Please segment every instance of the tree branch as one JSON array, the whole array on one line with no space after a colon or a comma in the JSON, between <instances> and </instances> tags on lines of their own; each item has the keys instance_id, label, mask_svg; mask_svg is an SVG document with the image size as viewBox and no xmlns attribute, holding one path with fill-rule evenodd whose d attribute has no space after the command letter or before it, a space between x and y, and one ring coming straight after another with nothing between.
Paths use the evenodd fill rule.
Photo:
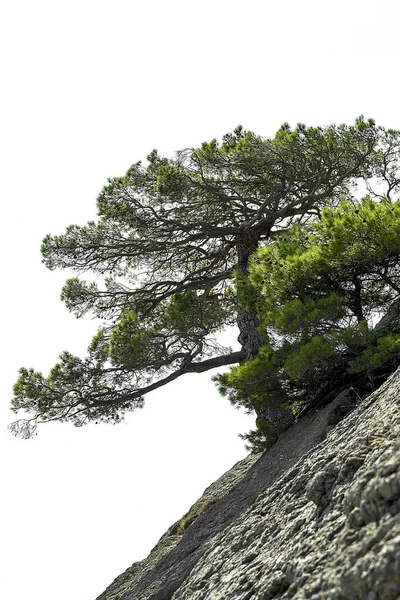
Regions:
<instances>
[{"instance_id":1,"label":"tree branch","mask_svg":"<svg viewBox=\"0 0 400 600\"><path fill-rule=\"evenodd\" d=\"M131 397L129 398L134 399L139 396L140 397L165 385L187 373L201 373L217 367L230 365L241 362L246 358L242 351L237 351L225 355L214 357L201 362L197 362L185 364L175 371L166 377L151 384L132 393Z\"/></svg>"}]
</instances>

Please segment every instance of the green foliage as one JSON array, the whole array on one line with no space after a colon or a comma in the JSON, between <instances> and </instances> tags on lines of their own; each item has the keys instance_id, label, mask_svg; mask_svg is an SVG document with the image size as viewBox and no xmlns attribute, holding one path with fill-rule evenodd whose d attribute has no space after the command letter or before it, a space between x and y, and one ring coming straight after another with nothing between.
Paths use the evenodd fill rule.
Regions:
<instances>
[{"instance_id":1,"label":"green foliage","mask_svg":"<svg viewBox=\"0 0 400 600\"><path fill-rule=\"evenodd\" d=\"M76 426L81 426L93 421L97 423L101 421L115 423L122 421L126 410L143 406L143 399L140 394L132 395L126 375L121 369L105 368L106 351L101 333L97 333L88 350L88 357L84 360L65 352L60 355L59 360L46 377L32 369L21 368L18 379L14 387L14 396L12 402L12 410L16 413L22 410L28 413L35 411L36 419L20 419L9 427L12 432L24 438L28 438L35 434L38 420L45 421L70 421ZM112 380L115 387L109 388ZM117 374L118 384L114 381Z\"/></svg>"},{"instance_id":2,"label":"green foliage","mask_svg":"<svg viewBox=\"0 0 400 600\"><path fill-rule=\"evenodd\" d=\"M325 339L321 336L313 336L309 342L301 346L299 350L290 353L284 365L285 372L295 381L302 381L313 378L319 380L322 376L326 374L329 367L330 361L335 356L337 347L337 341L332 335Z\"/></svg>"},{"instance_id":3,"label":"green foliage","mask_svg":"<svg viewBox=\"0 0 400 600\"><path fill-rule=\"evenodd\" d=\"M283 365L285 354L284 350L273 351L270 346L265 346L260 349L258 356L254 359L232 368L228 373L215 375L214 379L221 394L227 397L233 406L245 408L249 414L253 411L261 415L266 407L273 419L257 418L256 423L257 429L239 436L246 442L246 448L254 452L259 452L271 446L277 439L288 416L296 412L301 406L301 398L294 402L294 398L289 394L290 381L283 369Z\"/></svg>"},{"instance_id":4,"label":"green foliage","mask_svg":"<svg viewBox=\"0 0 400 600\"><path fill-rule=\"evenodd\" d=\"M184 336L197 335L205 335L221 328L221 323L229 322L229 313L222 301L216 302L213 301L209 302L192 290L175 294L171 299L166 310L166 317L173 328Z\"/></svg>"},{"instance_id":5,"label":"green foliage","mask_svg":"<svg viewBox=\"0 0 400 600\"><path fill-rule=\"evenodd\" d=\"M164 343L165 338L156 326L148 327L141 325L138 316L130 311L122 315L118 323L112 332L110 339L110 356L112 364L116 364L122 365L127 369L137 370L149 368L150 369L165 362L166 356L166 351Z\"/></svg>"},{"instance_id":6,"label":"green foliage","mask_svg":"<svg viewBox=\"0 0 400 600\"><path fill-rule=\"evenodd\" d=\"M258 418L256 421L256 429L244 434L239 434L241 438L246 442L246 449L254 453L263 452L274 444L278 440L280 432L278 422L267 422L263 419Z\"/></svg>"},{"instance_id":7,"label":"green foliage","mask_svg":"<svg viewBox=\"0 0 400 600\"><path fill-rule=\"evenodd\" d=\"M334 293L342 298L349 309L360 321L377 311L388 305L399 292L397 280L397 266L400 254L400 238L398 234L400 222L400 203L376 202L367 197L359 203L354 200L342 200L337 209L325 208L320 220L307 227L296 227L272 244L260 250L254 258L250 280L261 290L264 303L275 308L279 302L287 302L296 298L302 300L306 297L325 298Z\"/></svg>"},{"instance_id":8,"label":"green foliage","mask_svg":"<svg viewBox=\"0 0 400 600\"><path fill-rule=\"evenodd\" d=\"M67 280L60 297L77 317L89 314L101 320L98 333L93 339L83 360L65 352L47 378L32 369L22 369L15 390L13 409L26 411L30 417L11 426L15 432L27 435L40 423L52 420L68 421L80 426L92 420L118 422L126 411L143 405L143 395L189 372L199 372L252 359L220 379L220 386L235 404L262 411L266 405L291 407L310 394L311 372L335 363L334 350L344 347L351 360L356 358L357 327L396 298L399 292L396 268L400 246L397 234L400 207L390 199L400 186L397 167L400 133L377 127L373 121L359 118L353 126L307 127L301 123L293 130L285 123L271 140L239 127L223 137L177 153L173 158L161 157L155 149L148 155L146 165L136 161L122 177L110 178L97 198L98 219L83 226L70 225L62 235L44 237L42 245L43 262L49 269L70 268L78 275ZM348 190L361 178L383 182L387 189L382 205L367 199L356 208ZM239 325L242 350L234 352L219 345L217 334L234 321ZM346 338L345 331L353 331L354 344ZM90 281L82 279L82 273L90 273ZM260 343L265 347L257 358Z\"/></svg>"},{"instance_id":9,"label":"green foliage","mask_svg":"<svg viewBox=\"0 0 400 600\"><path fill-rule=\"evenodd\" d=\"M350 373L357 373L372 372L391 363L393 363L396 367L400 361L400 334L392 333L378 338L375 344L366 348L359 356L349 362L349 367L348 369Z\"/></svg>"},{"instance_id":10,"label":"green foliage","mask_svg":"<svg viewBox=\"0 0 400 600\"><path fill-rule=\"evenodd\" d=\"M251 361L247 361L239 366L235 366L227 373L215 376L214 379L218 386L219 391L223 396L227 396L230 402L236 407L242 406L248 411L260 409L266 403L271 403L275 402L284 403L288 398L286 393L281 384L281 380L279 376L282 364L282 357L280 352L274 352L271 347L267 346L261 348L257 357Z\"/></svg>"},{"instance_id":11,"label":"green foliage","mask_svg":"<svg viewBox=\"0 0 400 600\"><path fill-rule=\"evenodd\" d=\"M317 333L329 331L331 324L336 322L345 316L344 299L340 297L337 294L333 293L325 298L318 298L314 301L311 297L306 297L302 300L298 298L289 301L283 305L271 310L265 312L263 320L267 328L272 327L274 331L281 335L285 335L294 339L298 339L307 340Z\"/></svg>"},{"instance_id":12,"label":"green foliage","mask_svg":"<svg viewBox=\"0 0 400 600\"><path fill-rule=\"evenodd\" d=\"M249 312L251 312L255 310L258 298L258 292L255 287L249 279L247 275L241 272L240 269L234 269L233 273L234 277L234 281L236 292L237 297L241 308Z\"/></svg>"},{"instance_id":13,"label":"green foliage","mask_svg":"<svg viewBox=\"0 0 400 600\"><path fill-rule=\"evenodd\" d=\"M380 333L374 330L374 323L399 298L400 230L400 202L390 202L386 199L375 203L368 197L359 201L342 199L337 209L325 208L320 218L302 227L296 226L262 248L254 255L251 263L249 281L256 296L261 333L268 343L254 360L238 366L217 379L221 390L235 406L254 407L260 415L263 408L278 404L295 412L305 405L311 405L336 390L352 376L373 382L374 374L392 371L400 362L400 332ZM245 437L255 451L268 446L274 438L274 426L261 420L257 429ZM277 421L275 434L280 430Z\"/></svg>"}]
</instances>

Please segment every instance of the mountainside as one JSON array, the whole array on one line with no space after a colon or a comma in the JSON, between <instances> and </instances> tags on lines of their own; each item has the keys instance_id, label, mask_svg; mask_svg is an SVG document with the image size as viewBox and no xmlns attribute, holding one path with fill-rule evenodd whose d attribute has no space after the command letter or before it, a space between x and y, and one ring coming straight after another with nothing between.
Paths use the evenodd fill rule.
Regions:
<instances>
[{"instance_id":1,"label":"mountainside","mask_svg":"<svg viewBox=\"0 0 400 600\"><path fill-rule=\"evenodd\" d=\"M210 486L182 519L170 527L147 558L130 566L96 600L265 600L400 600L400 368L378 390L362 401L351 388L345 391L326 407L307 414L283 434L271 448L262 454L248 456Z\"/></svg>"}]
</instances>

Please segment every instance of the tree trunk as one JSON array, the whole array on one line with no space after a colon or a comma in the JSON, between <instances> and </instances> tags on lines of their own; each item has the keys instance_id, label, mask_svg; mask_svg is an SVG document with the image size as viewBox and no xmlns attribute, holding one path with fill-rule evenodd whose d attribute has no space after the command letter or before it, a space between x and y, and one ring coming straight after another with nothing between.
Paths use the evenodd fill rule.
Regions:
<instances>
[{"instance_id":1,"label":"tree trunk","mask_svg":"<svg viewBox=\"0 0 400 600\"><path fill-rule=\"evenodd\" d=\"M393 301L386 312L375 326L373 330L375 333L379 333L380 335L394 331L400 331L400 301L397 299Z\"/></svg>"},{"instance_id":2,"label":"tree trunk","mask_svg":"<svg viewBox=\"0 0 400 600\"><path fill-rule=\"evenodd\" d=\"M260 322L257 316L255 308L246 306L246 299L242 298L239 290L237 300L238 304L237 321L239 332L238 340L242 347L242 351L244 356L243 362L254 359L257 355L262 344L261 335L257 332ZM248 280L248 271L250 256L257 250L259 240L252 230L245 230L236 243L237 258L238 258L237 266L244 283Z\"/></svg>"},{"instance_id":3,"label":"tree trunk","mask_svg":"<svg viewBox=\"0 0 400 600\"><path fill-rule=\"evenodd\" d=\"M238 304L237 323L239 328L239 332L238 340L242 347L243 360L240 362L246 362L253 359L257 356L262 344L262 340L258 330L260 323L255 308L249 307L249 303L242 297L239 289L237 300ZM254 409L259 420L264 422L264 430L272 432L278 437L280 433L284 431L294 423L295 419L293 414L289 411L283 408L277 398L276 403L270 402L262 407ZM246 230L237 241L236 246L238 261L238 268L244 283L248 280L249 269L248 271L250 257L258 248L259 238L250 230Z\"/></svg>"}]
</instances>

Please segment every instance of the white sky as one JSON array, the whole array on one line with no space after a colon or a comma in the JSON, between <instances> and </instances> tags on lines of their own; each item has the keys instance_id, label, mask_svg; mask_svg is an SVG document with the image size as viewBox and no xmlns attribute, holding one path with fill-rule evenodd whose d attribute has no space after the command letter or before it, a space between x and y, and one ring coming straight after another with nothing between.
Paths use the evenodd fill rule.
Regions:
<instances>
[{"instance_id":1,"label":"white sky","mask_svg":"<svg viewBox=\"0 0 400 600\"><path fill-rule=\"evenodd\" d=\"M47 271L41 263L40 242L46 233L62 233L67 225L95 218L95 199L108 177L122 175L129 166L157 147L164 155L223 135L239 124L270 137L284 121L312 125L351 122L361 113L387 127L400 128L398 68L399 62L398 29L400 10L397 0L324 2L309 0L184 1L86 0L3 0L0 10L1 93L1 312L3 323L1 351L1 462L0 597L9 600L94 600L116 576L134 561L143 559L170 524L179 518L210 483L247 454L237 434L249 430L255 422L220 398L208 374L189 376L148 396L144 410L130 414L125 425L115 427L103 425L76 429L66 424L43 426L34 441L14 440L5 428L13 417L8 405L19 366L48 371L64 348L83 355L95 328L93 322L74 319L58 299L66 274Z\"/></svg>"}]
</instances>

